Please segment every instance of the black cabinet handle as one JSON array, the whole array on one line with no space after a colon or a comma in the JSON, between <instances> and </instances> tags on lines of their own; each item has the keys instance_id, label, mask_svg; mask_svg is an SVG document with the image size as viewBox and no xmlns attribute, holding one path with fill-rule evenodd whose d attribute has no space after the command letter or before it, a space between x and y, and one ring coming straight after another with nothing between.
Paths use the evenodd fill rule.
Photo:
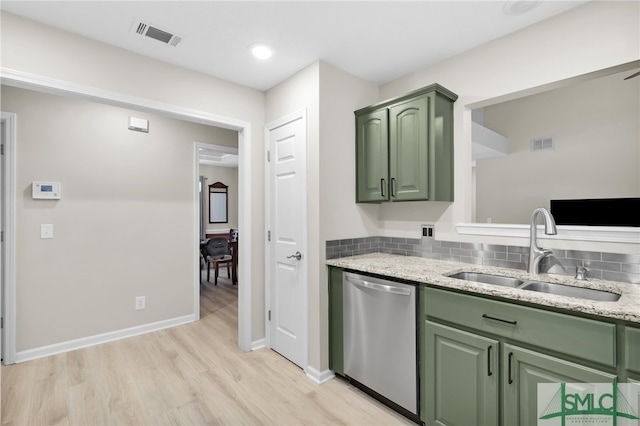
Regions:
<instances>
[{"instance_id":1,"label":"black cabinet handle","mask_svg":"<svg viewBox=\"0 0 640 426\"><path fill-rule=\"evenodd\" d=\"M487 362L487 366L488 376L492 376L491 365L491 355L492 347L493 346L489 345L487 351L488 351Z\"/></svg>"},{"instance_id":2,"label":"black cabinet handle","mask_svg":"<svg viewBox=\"0 0 640 426\"><path fill-rule=\"evenodd\" d=\"M395 189L395 178L391 178L391 196L393 197L397 196L395 194L394 187Z\"/></svg>"},{"instance_id":3,"label":"black cabinet handle","mask_svg":"<svg viewBox=\"0 0 640 426\"><path fill-rule=\"evenodd\" d=\"M487 315L488 314L483 314L482 317L488 319L494 320L506 323L513 325L517 325L517 321L509 320L507 320L491 316Z\"/></svg>"},{"instance_id":4,"label":"black cabinet handle","mask_svg":"<svg viewBox=\"0 0 640 426\"><path fill-rule=\"evenodd\" d=\"M381 183L381 196L384 197L385 197L384 191L385 183L385 179L383 178L380 179Z\"/></svg>"},{"instance_id":5,"label":"black cabinet handle","mask_svg":"<svg viewBox=\"0 0 640 426\"><path fill-rule=\"evenodd\" d=\"M511 384L513 383L512 374L512 362L513 354L511 351L508 356L508 383Z\"/></svg>"}]
</instances>

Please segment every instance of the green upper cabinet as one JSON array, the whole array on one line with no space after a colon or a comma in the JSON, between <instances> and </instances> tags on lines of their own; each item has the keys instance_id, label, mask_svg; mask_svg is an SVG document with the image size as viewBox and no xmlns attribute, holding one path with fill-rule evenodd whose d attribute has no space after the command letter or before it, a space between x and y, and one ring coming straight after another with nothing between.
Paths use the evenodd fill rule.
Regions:
<instances>
[{"instance_id":1,"label":"green upper cabinet","mask_svg":"<svg viewBox=\"0 0 640 426\"><path fill-rule=\"evenodd\" d=\"M457 99L456 95L441 86L434 84L401 97L393 99L356 111L356 202L404 201L453 201L453 102Z\"/></svg>"},{"instance_id":2,"label":"green upper cabinet","mask_svg":"<svg viewBox=\"0 0 640 426\"><path fill-rule=\"evenodd\" d=\"M390 126L389 148L390 194L392 201L429 200L429 186L428 161L429 157L428 144L420 141L428 141L428 96L424 96L389 107Z\"/></svg>"},{"instance_id":3,"label":"green upper cabinet","mask_svg":"<svg viewBox=\"0 0 640 426\"><path fill-rule=\"evenodd\" d=\"M389 177L388 165L389 159L388 126L387 109L373 111L356 117L357 132L357 162L356 166L357 174L357 202L378 202L390 200L388 191Z\"/></svg>"}]
</instances>

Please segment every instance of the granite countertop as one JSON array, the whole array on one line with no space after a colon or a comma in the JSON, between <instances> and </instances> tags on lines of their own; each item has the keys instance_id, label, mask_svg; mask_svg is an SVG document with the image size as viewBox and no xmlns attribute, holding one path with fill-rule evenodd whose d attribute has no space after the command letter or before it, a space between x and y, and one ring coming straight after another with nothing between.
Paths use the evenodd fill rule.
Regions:
<instances>
[{"instance_id":1,"label":"granite countertop","mask_svg":"<svg viewBox=\"0 0 640 426\"><path fill-rule=\"evenodd\" d=\"M588 314L606 318L622 320L640 324L640 285L618 282L599 280L578 281L572 277L562 275L544 274L533 276L521 270L478 265L380 253L375 253L327 260L327 265L427 284L434 287L447 288L556 308L563 310ZM588 300L475 282L451 278L448 276L464 271L506 276L520 279L541 281L594 289L616 293L622 295L617 302L604 302Z\"/></svg>"}]
</instances>

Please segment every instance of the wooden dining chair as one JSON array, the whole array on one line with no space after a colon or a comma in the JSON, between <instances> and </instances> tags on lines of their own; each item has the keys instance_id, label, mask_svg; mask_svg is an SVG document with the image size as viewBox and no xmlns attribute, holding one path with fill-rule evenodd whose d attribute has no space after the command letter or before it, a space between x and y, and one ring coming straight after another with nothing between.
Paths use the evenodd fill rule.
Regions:
<instances>
[{"instance_id":1,"label":"wooden dining chair","mask_svg":"<svg viewBox=\"0 0 640 426\"><path fill-rule=\"evenodd\" d=\"M219 268L221 264L226 264L227 268L227 276L231 279L231 269L232 257L229 250L228 241L227 237L214 237L207 241L205 247L207 267L207 281L210 281L210 274L211 266L214 266L214 285L217 285L217 281L219 273Z\"/></svg>"},{"instance_id":2,"label":"wooden dining chair","mask_svg":"<svg viewBox=\"0 0 640 426\"><path fill-rule=\"evenodd\" d=\"M229 235L229 244L232 251L232 284L236 285L238 280L237 279L238 250L238 242L239 232L237 228L231 228Z\"/></svg>"}]
</instances>

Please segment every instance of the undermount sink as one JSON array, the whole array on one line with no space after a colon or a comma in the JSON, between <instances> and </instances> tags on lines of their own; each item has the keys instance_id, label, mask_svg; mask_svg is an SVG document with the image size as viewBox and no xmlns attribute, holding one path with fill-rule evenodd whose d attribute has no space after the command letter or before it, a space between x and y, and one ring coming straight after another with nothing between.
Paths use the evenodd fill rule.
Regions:
<instances>
[{"instance_id":1,"label":"undermount sink","mask_svg":"<svg viewBox=\"0 0 640 426\"><path fill-rule=\"evenodd\" d=\"M590 300L608 302L614 302L619 300L621 295L605 291L559 284L537 281L526 281L515 278L474 272L460 272L448 277L462 280L496 285L543 293Z\"/></svg>"},{"instance_id":2,"label":"undermount sink","mask_svg":"<svg viewBox=\"0 0 640 426\"><path fill-rule=\"evenodd\" d=\"M565 285L543 282L529 282L519 288L527 290L570 297L600 301L605 301L614 302L620 299L620 295L619 294L598 290L580 287L569 286Z\"/></svg>"},{"instance_id":3,"label":"undermount sink","mask_svg":"<svg viewBox=\"0 0 640 426\"><path fill-rule=\"evenodd\" d=\"M449 276L452 278L476 282L498 285L500 286L516 288L524 283L524 281L514 278L495 275L472 272L462 272Z\"/></svg>"}]
</instances>

